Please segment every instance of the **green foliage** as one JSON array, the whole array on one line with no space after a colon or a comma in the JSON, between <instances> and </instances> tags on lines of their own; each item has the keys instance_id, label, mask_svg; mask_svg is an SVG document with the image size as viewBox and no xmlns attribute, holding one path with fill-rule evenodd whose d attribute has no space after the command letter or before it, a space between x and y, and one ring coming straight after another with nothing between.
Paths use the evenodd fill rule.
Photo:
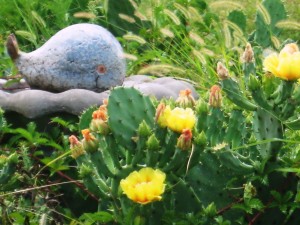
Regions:
<instances>
[{"instance_id":1,"label":"green foliage","mask_svg":"<svg viewBox=\"0 0 300 225\"><path fill-rule=\"evenodd\" d=\"M79 219L83 224L90 225L97 223L97 222L102 224L110 222L112 222L114 219L113 215L107 212L101 211L103 212L89 213L84 213Z\"/></svg>"}]
</instances>

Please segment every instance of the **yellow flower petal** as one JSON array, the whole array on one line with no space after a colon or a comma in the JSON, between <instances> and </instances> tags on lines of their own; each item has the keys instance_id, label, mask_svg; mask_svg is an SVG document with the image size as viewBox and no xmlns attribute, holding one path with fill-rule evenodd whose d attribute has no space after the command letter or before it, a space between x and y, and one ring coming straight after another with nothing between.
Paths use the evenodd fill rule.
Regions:
<instances>
[{"instance_id":1,"label":"yellow flower petal","mask_svg":"<svg viewBox=\"0 0 300 225\"><path fill-rule=\"evenodd\" d=\"M121 180L120 185L124 193L126 194L128 198L135 202L142 204L146 204L154 201L161 200L161 195L163 194L165 187L164 183L166 176L163 172L157 169L155 171L151 168L144 168L139 171L135 171L130 174L126 178Z\"/></svg>"},{"instance_id":2,"label":"yellow flower petal","mask_svg":"<svg viewBox=\"0 0 300 225\"><path fill-rule=\"evenodd\" d=\"M277 75L277 67L279 63L279 59L278 54L274 53L266 57L263 63L263 65L266 71L270 72L275 75Z\"/></svg>"},{"instance_id":3,"label":"yellow flower petal","mask_svg":"<svg viewBox=\"0 0 300 225\"><path fill-rule=\"evenodd\" d=\"M167 121L167 126L173 131L181 133L183 130L184 129L192 129L194 126L196 122L196 118L194 113L192 109L191 108L187 108L185 109L176 107L176 108L172 110L168 116Z\"/></svg>"},{"instance_id":4,"label":"yellow flower petal","mask_svg":"<svg viewBox=\"0 0 300 225\"><path fill-rule=\"evenodd\" d=\"M279 55L277 54L273 54L265 58L263 65L265 70L270 72L276 76L282 79L289 80L296 80L300 78L300 54L299 49L297 45L292 43L285 46L281 51Z\"/></svg>"}]
</instances>

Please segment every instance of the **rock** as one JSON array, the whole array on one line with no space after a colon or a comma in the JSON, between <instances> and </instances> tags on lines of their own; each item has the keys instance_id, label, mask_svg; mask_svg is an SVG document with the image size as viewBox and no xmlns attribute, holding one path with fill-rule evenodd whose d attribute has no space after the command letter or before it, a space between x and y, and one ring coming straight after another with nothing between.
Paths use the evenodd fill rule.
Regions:
<instances>
[{"instance_id":1,"label":"rock","mask_svg":"<svg viewBox=\"0 0 300 225\"><path fill-rule=\"evenodd\" d=\"M18 69L20 74L24 76L27 82L31 87L44 90L59 92L71 89L86 89L98 92L103 91L118 85L122 85L126 72L126 64L122 49L120 44L114 36L107 30L101 26L90 24L77 24L68 27L58 32L42 46L36 50L30 53L19 52L17 41L14 35L8 36L7 46L8 52Z\"/></svg>"},{"instance_id":2,"label":"rock","mask_svg":"<svg viewBox=\"0 0 300 225\"><path fill-rule=\"evenodd\" d=\"M101 105L103 100L109 97L109 91L106 91L99 93L93 91L80 89L72 89L61 93L55 93L39 90L23 90L16 93L12 93L4 90L0 90L0 107L5 110L17 112L28 118L34 118L53 113L60 112L64 112L79 115L87 108L94 105ZM153 96L158 99L165 98L177 98L180 90L191 89L193 95L197 100L198 94L190 83L172 78L162 78L152 79L148 76L144 75L134 75L136 76L131 76L125 79L123 86L128 87L133 87L139 90L144 94Z\"/></svg>"}]
</instances>

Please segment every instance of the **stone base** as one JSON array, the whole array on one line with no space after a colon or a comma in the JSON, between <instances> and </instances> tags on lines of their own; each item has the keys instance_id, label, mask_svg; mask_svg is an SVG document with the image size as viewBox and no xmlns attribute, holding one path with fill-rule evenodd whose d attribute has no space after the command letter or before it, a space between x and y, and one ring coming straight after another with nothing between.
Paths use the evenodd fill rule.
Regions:
<instances>
[{"instance_id":1,"label":"stone base","mask_svg":"<svg viewBox=\"0 0 300 225\"><path fill-rule=\"evenodd\" d=\"M79 115L87 108L93 105L101 105L104 99L108 98L110 90L104 92L98 93L92 91L81 89L73 89L59 93L55 93L39 90L35 90L23 87L17 91L7 90L1 90L1 83L0 85L0 108L6 111L13 111L21 114L28 118L34 118L53 113L60 112L64 112ZM153 79L145 75L135 75L126 78L124 82L123 86L128 87L134 87L146 95L153 96L160 100L163 98L171 98L175 99L178 97L180 90L190 89L195 99L198 97L197 93L191 84L185 81L177 80L173 78L167 77Z\"/></svg>"}]
</instances>

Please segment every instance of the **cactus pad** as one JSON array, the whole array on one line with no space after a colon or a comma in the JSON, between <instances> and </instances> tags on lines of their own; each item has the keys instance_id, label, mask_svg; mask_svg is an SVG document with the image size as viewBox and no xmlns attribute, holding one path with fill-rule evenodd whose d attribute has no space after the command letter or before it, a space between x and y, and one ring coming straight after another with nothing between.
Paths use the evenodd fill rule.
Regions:
<instances>
[{"instance_id":1,"label":"cactus pad","mask_svg":"<svg viewBox=\"0 0 300 225\"><path fill-rule=\"evenodd\" d=\"M108 110L109 118L108 122L112 132L120 144L130 149L134 146L134 142L132 138L138 135L136 132L140 124L144 120L152 128L154 124L155 109L149 97L142 95L137 89L130 88L119 87L112 90L109 97Z\"/></svg>"}]
</instances>

